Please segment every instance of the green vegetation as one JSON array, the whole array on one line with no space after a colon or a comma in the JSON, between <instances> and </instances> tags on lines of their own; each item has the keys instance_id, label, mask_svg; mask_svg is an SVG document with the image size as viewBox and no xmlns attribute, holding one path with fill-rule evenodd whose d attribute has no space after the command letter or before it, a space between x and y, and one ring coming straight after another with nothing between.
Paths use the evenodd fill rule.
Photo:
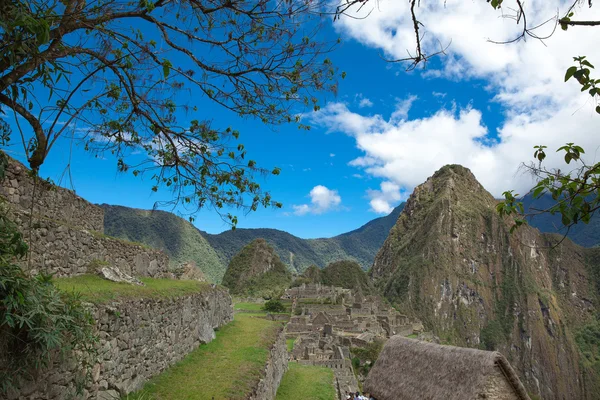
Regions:
<instances>
[{"instance_id":1,"label":"green vegetation","mask_svg":"<svg viewBox=\"0 0 600 400\"><path fill-rule=\"evenodd\" d=\"M255 312L262 312L264 304L260 303L236 302L234 302L234 310L246 311Z\"/></svg>"},{"instance_id":2,"label":"green vegetation","mask_svg":"<svg viewBox=\"0 0 600 400\"><path fill-rule=\"evenodd\" d=\"M286 311L286 308L279 299L272 299L265 302L265 303L263 307L264 310L268 312L277 313L282 313Z\"/></svg>"},{"instance_id":3,"label":"green vegetation","mask_svg":"<svg viewBox=\"0 0 600 400\"><path fill-rule=\"evenodd\" d=\"M80 295L82 300L88 301L94 303L104 303L123 298L169 298L188 295L201 292L210 288L210 284L193 281L146 278L140 278L146 286L140 286L123 283L117 283L106 280L94 275L82 275L68 278L58 278L54 281L56 286L63 291L69 293L76 293Z\"/></svg>"},{"instance_id":4,"label":"green vegetation","mask_svg":"<svg viewBox=\"0 0 600 400\"><path fill-rule=\"evenodd\" d=\"M294 347L294 343L296 339L294 338L290 338L292 339L286 339L286 343L288 351L288 352L292 352Z\"/></svg>"},{"instance_id":5,"label":"green vegetation","mask_svg":"<svg viewBox=\"0 0 600 400\"><path fill-rule=\"evenodd\" d=\"M289 369L284 376L276 396L276 400L334 400L336 393L333 385L334 379L332 370L328 368L311 366L307 366L295 363L289 363Z\"/></svg>"},{"instance_id":6,"label":"green vegetation","mask_svg":"<svg viewBox=\"0 0 600 400\"><path fill-rule=\"evenodd\" d=\"M592 367L595 372L600 376L600 320L596 319L582 327L575 335L575 341L587 365Z\"/></svg>"},{"instance_id":7,"label":"green vegetation","mask_svg":"<svg viewBox=\"0 0 600 400\"><path fill-rule=\"evenodd\" d=\"M61 292L52 283L51 276L42 274L31 278L15 263L26 256L28 248L16 226L8 217L4 207L0 212L0 393L4 393L20 378L32 379L31 373L37 368L46 365L55 351L73 358L82 366L80 376L76 377L77 391L80 392L89 376L96 338L93 333L93 318L77 295ZM0 179L4 171L0 152Z\"/></svg>"},{"instance_id":8,"label":"green vegetation","mask_svg":"<svg viewBox=\"0 0 600 400\"><path fill-rule=\"evenodd\" d=\"M312 266L323 266L330 262L346 259L356 260L363 269L370 267L377 252L382 245L390 229L395 223L404 205L402 204L387 216L375 219L356 230L332 238L322 239L301 239L286 232L272 229L243 229L229 230L217 235L212 235L198 230L186 220L168 212L142 210L118 206L102 205L105 212L104 228L107 235L118 238L147 245L165 251L174 266L184 262L193 261L213 283L220 283L230 261L245 245L258 238L264 238L274 249L284 264L291 270L303 271Z\"/></svg>"},{"instance_id":9,"label":"green vegetation","mask_svg":"<svg viewBox=\"0 0 600 400\"><path fill-rule=\"evenodd\" d=\"M275 340L282 324L269 321L257 315L237 313L233 322L216 331L216 339L209 343L202 345L181 361L147 383L143 389L128 398L133 399L142 399L149 398L171 400L200 398L205 399L244 399L260 378L268 356L268 350Z\"/></svg>"},{"instance_id":10,"label":"green vegetation","mask_svg":"<svg viewBox=\"0 0 600 400\"><path fill-rule=\"evenodd\" d=\"M356 290L362 290L363 294L366 295L370 293L373 289L371 282L364 271L361 269L359 264L353 261L348 260L344 260L331 263L321 271L321 280L323 284L330 286L336 286Z\"/></svg>"},{"instance_id":11,"label":"green vegetation","mask_svg":"<svg viewBox=\"0 0 600 400\"><path fill-rule=\"evenodd\" d=\"M231 293L234 295L257 296L266 298L277 297L291 284L291 274L275 253L272 247L268 245L264 239L256 239L241 250L231 261L223 278L223 285L229 288Z\"/></svg>"},{"instance_id":12,"label":"green vegetation","mask_svg":"<svg viewBox=\"0 0 600 400\"><path fill-rule=\"evenodd\" d=\"M383 340L377 339L363 348L359 347L351 347L350 351L353 356L352 361L353 367L356 372L360 372L363 376L367 376L371 368L375 363L378 358L385 343Z\"/></svg>"},{"instance_id":13,"label":"green vegetation","mask_svg":"<svg viewBox=\"0 0 600 400\"><path fill-rule=\"evenodd\" d=\"M383 244L391 228L396 222L404 206L403 202L387 216L375 219L355 230L332 238L312 239L302 239L283 231L272 229L237 229L233 231L226 231L217 235L213 235L202 232L204 237L214 249L219 256L223 264L227 265L232 258L245 245L258 238L264 238L273 247L280 258L290 269L302 272L312 265L323 266L338 260L349 259L357 261L364 270L370 267L377 252Z\"/></svg>"},{"instance_id":14,"label":"green vegetation","mask_svg":"<svg viewBox=\"0 0 600 400\"><path fill-rule=\"evenodd\" d=\"M135 242L141 242L154 248L164 250L169 256L171 266L175 267L185 262L193 262L208 278L211 282L220 283L226 269L226 264L220 258L198 229L193 226L190 222L171 213L157 210L153 211L142 210L118 206L113 206L102 204L105 213L104 224L105 232L111 236Z\"/></svg>"}]
</instances>

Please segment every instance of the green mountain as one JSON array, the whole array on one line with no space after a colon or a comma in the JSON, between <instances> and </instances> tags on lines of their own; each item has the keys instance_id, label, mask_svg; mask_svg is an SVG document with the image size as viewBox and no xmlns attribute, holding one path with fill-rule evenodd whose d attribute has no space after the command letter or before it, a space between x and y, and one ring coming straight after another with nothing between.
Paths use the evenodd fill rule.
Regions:
<instances>
[{"instance_id":1,"label":"green mountain","mask_svg":"<svg viewBox=\"0 0 600 400\"><path fill-rule=\"evenodd\" d=\"M375 219L356 230L332 238L316 239L302 239L283 231L272 229L242 229L230 230L214 235L200 231L187 221L171 213L163 211L149 211L104 204L105 217L104 228L107 235L141 243L164 250L170 256L172 264L178 264L182 262L193 261L212 282L220 282L230 261L245 245L258 238L263 238L273 247L284 264L292 271L303 271L311 265L316 265L322 268L330 262L347 259L356 261L365 270L370 267L375 256L401 212L404 204L399 205L387 216Z\"/></svg>"},{"instance_id":2,"label":"green mountain","mask_svg":"<svg viewBox=\"0 0 600 400\"><path fill-rule=\"evenodd\" d=\"M230 262L223 278L222 284L229 289L233 295L264 297L270 297L282 292L290 285L292 278L291 274L279 258L272 247L263 239L259 238L254 240L242 248L240 252L233 257Z\"/></svg>"},{"instance_id":3,"label":"green mountain","mask_svg":"<svg viewBox=\"0 0 600 400\"><path fill-rule=\"evenodd\" d=\"M501 351L509 360L530 393L544 399L597 399L600 392L600 325L597 320L600 297L600 249L586 249L566 240L560 244L556 235L543 234L527 225L510 234L511 220L499 217L495 210L496 200L480 185L469 170L458 165L444 166L413 192L397 222L376 257L370 274L376 285L400 311L418 318L445 343Z\"/></svg>"},{"instance_id":4,"label":"green mountain","mask_svg":"<svg viewBox=\"0 0 600 400\"><path fill-rule=\"evenodd\" d=\"M272 229L240 229L226 231L216 235L202 233L204 238L211 244L225 265L244 245L257 238L264 238L275 250L283 262L294 271L302 272L311 265L316 265L322 268L330 262L347 259L356 261L364 270L369 269L375 256L404 207L403 202L387 216L374 219L356 230L330 238L310 239L302 239L283 231Z\"/></svg>"},{"instance_id":5,"label":"green mountain","mask_svg":"<svg viewBox=\"0 0 600 400\"><path fill-rule=\"evenodd\" d=\"M186 220L168 212L157 210L153 211L136 209L125 207L102 204L105 213L104 224L105 233L110 236L144 244L165 251L169 256L171 265L176 266L182 263L191 261L213 282L221 282L227 264L223 263L215 251L202 235L200 231Z\"/></svg>"},{"instance_id":6,"label":"green mountain","mask_svg":"<svg viewBox=\"0 0 600 400\"><path fill-rule=\"evenodd\" d=\"M360 290L365 295L370 294L373 288L371 281L359 264L353 261L345 260L329 263L321 272L321 281L324 285L342 287L347 289Z\"/></svg>"}]
</instances>

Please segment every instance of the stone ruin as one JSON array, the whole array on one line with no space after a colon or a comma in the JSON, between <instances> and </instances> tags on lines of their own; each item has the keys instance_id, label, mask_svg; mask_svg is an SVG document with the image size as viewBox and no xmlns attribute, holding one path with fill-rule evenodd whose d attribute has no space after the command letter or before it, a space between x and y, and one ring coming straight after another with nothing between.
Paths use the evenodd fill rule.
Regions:
<instances>
[{"instance_id":1,"label":"stone ruin","mask_svg":"<svg viewBox=\"0 0 600 400\"><path fill-rule=\"evenodd\" d=\"M403 335L420 334L423 330L423 325L398 312L390 306L379 296L363 296L360 292L354 293L350 290L337 287L330 287L318 284L306 284L287 290L282 298L292 300L292 316L286 327L286 336L296 338L290 361L308 365L328 367L334 370L337 392L341 399L346 392L357 392L358 384L352 368L350 347L365 347L377 339L385 340L394 335Z\"/></svg>"}]
</instances>

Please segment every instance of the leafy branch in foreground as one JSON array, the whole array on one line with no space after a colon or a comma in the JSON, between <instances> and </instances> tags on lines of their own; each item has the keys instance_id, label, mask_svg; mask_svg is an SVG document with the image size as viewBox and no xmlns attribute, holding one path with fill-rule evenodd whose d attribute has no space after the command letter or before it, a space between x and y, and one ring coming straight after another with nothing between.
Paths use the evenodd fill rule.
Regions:
<instances>
[{"instance_id":1,"label":"leafy branch in foreground","mask_svg":"<svg viewBox=\"0 0 600 400\"><path fill-rule=\"evenodd\" d=\"M11 118L18 131L18 138L32 170L36 173L61 137L83 142L89 151L114 154L120 171L137 175L148 174L153 182L153 192L162 187L172 191L172 205L183 204L192 214L202 207L212 207L235 227L235 216L221 214L222 208L237 207L251 212L261 206L281 206L255 182L255 175L272 173L278 175L279 169L260 169L255 161L247 159L243 145L236 142L240 133L232 128L214 128L215 110L229 111L228 117L256 118L266 124L296 123L303 128L298 115L302 109L319 109L319 96L337 91L337 73L330 60L324 57L338 42L320 42L316 37L322 23L317 13L326 3L316 2L223 0L101 0L90 2L79 0L7 0L0 3L0 112Z\"/></svg>"},{"instance_id":2,"label":"leafy branch in foreground","mask_svg":"<svg viewBox=\"0 0 600 400\"><path fill-rule=\"evenodd\" d=\"M566 173L558 169L549 169L542 165L547 156L546 152L547 146L543 145L534 146L534 157L536 161L528 165L523 164L523 168L537 179L537 183L529 192L535 200L547 194L551 195L554 202L551 206L545 209L532 209L525 213L518 194L511 190L503 193L504 200L497 205L497 212L501 215L516 215L511 231L526 223L528 217L546 213L553 215L560 214L562 224L567 228L567 235L570 227L580 222L588 223L593 215L600 207L600 163L589 165L581 157L586 153L583 148L573 143L568 143L555 151L564 153L563 157L566 165L577 165L574 169ZM567 70L565 76L565 83L574 77L581 86L581 91L587 91L595 102L600 96L600 79L593 79L590 72L595 67L583 56L573 58L577 64ZM600 115L600 104L594 109Z\"/></svg>"}]
</instances>

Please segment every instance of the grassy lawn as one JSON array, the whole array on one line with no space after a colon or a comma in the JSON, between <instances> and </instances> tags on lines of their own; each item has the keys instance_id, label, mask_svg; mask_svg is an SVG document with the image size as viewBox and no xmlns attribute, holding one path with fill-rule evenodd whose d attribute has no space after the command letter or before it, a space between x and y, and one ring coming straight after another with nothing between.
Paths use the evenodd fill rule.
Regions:
<instances>
[{"instance_id":1,"label":"grassy lawn","mask_svg":"<svg viewBox=\"0 0 600 400\"><path fill-rule=\"evenodd\" d=\"M328 368L311 366L307 366L295 363L289 363L289 369L285 374L277 393L276 400L334 400L336 393L333 383L334 378L332 370Z\"/></svg>"},{"instance_id":2,"label":"grassy lawn","mask_svg":"<svg viewBox=\"0 0 600 400\"><path fill-rule=\"evenodd\" d=\"M129 396L128 399L174 399L244 399L258 380L268 358L268 349L276 339L280 323L272 322L249 313L239 313L234 316L234 321L217 331L215 340L198 348L181 361L147 383L142 390Z\"/></svg>"},{"instance_id":3,"label":"grassy lawn","mask_svg":"<svg viewBox=\"0 0 600 400\"><path fill-rule=\"evenodd\" d=\"M288 352L291 352L293 349L295 340L297 339L293 338L290 338L292 339L286 339L286 341Z\"/></svg>"},{"instance_id":4,"label":"grassy lawn","mask_svg":"<svg viewBox=\"0 0 600 400\"><path fill-rule=\"evenodd\" d=\"M81 294L83 300L95 303L103 303L122 298L138 298L142 297L147 298L169 298L192 294L201 292L210 288L210 284L193 281L146 278L140 278L146 286L140 286L113 282L106 280L94 275L82 275L80 276L65 278L57 278L53 280L54 284L60 289L66 291L73 291Z\"/></svg>"},{"instance_id":5,"label":"grassy lawn","mask_svg":"<svg viewBox=\"0 0 600 400\"><path fill-rule=\"evenodd\" d=\"M259 312L263 312L263 309L264 303L257 303L239 302L235 302L234 306L234 310L244 311Z\"/></svg>"}]
</instances>

